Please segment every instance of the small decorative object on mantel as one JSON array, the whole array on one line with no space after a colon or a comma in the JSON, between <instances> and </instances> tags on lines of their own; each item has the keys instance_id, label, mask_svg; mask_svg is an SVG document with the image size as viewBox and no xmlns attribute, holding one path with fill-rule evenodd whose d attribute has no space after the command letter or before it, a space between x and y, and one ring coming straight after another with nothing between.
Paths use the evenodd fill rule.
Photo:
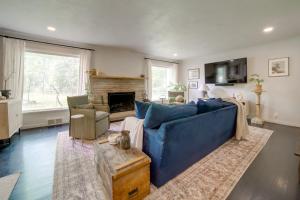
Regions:
<instances>
[{"instance_id":1,"label":"small decorative object on mantel","mask_svg":"<svg viewBox=\"0 0 300 200\"><path fill-rule=\"evenodd\" d=\"M140 78L145 78L145 76L146 75L142 74L141 73Z\"/></svg>"},{"instance_id":2,"label":"small decorative object on mantel","mask_svg":"<svg viewBox=\"0 0 300 200\"><path fill-rule=\"evenodd\" d=\"M130 149L130 136L129 134L130 132L126 130L122 130L124 131L121 131L121 136L119 138L119 142L120 148L125 150Z\"/></svg>"},{"instance_id":3,"label":"small decorative object on mantel","mask_svg":"<svg viewBox=\"0 0 300 200\"><path fill-rule=\"evenodd\" d=\"M94 68L89 68L91 69L87 70L87 73L91 76L97 75L96 74L96 69Z\"/></svg>"},{"instance_id":4,"label":"small decorative object on mantel","mask_svg":"<svg viewBox=\"0 0 300 200\"><path fill-rule=\"evenodd\" d=\"M264 82L263 78L262 80L258 74L253 74L249 80L250 82L254 82L256 83L256 87L253 91L256 95L256 115L255 117L251 119L251 123L254 124L263 125L263 119L261 117L261 110L260 99L262 92L264 92L262 88L262 83Z\"/></svg>"},{"instance_id":5,"label":"small decorative object on mantel","mask_svg":"<svg viewBox=\"0 0 300 200\"><path fill-rule=\"evenodd\" d=\"M96 74L98 76L105 76L105 73L101 72L102 71L97 71Z\"/></svg>"},{"instance_id":6,"label":"small decorative object on mantel","mask_svg":"<svg viewBox=\"0 0 300 200\"><path fill-rule=\"evenodd\" d=\"M200 77L199 68L194 68L196 69L188 69L188 79L190 80L195 79L199 79Z\"/></svg>"},{"instance_id":7,"label":"small decorative object on mantel","mask_svg":"<svg viewBox=\"0 0 300 200\"><path fill-rule=\"evenodd\" d=\"M283 58L281 58L269 59L269 75L270 77L287 76L289 75L289 58L287 57Z\"/></svg>"}]
</instances>

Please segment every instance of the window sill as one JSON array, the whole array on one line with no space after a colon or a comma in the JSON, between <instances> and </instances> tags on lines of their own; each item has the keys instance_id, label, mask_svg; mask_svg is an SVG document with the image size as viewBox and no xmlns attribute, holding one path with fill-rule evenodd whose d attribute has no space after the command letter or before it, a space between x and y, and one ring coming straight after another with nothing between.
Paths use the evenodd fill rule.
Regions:
<instances>
[{"instance_id":1,"label":"window sill","mask_svg":"<svg viewBox=\"0 0 300 200\"><path fill-rule=\"evenodd\" d=\"M34 113L50 112L61 111L67 111L70 109L66 108L54 108L50 109L46 109L32 110L26 110L22 111L23 114Z\"/></svg>"}]
</instances>

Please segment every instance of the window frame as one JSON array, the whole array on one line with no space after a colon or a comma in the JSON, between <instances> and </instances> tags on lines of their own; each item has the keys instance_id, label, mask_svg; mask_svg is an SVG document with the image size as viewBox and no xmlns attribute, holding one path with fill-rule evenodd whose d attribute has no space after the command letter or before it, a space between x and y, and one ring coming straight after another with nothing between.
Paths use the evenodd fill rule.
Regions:
<instances>
[{"instance_id":1,"label":"window frame","mask_svg":"<svg viewBox=\"0 0 300 200\"><path fill-rule=\"evenodd\" d=\"M50 45L44 45L33 43L26 44L25 49L25 55L27 52L32 53L43 54L47 55L58 56L68 57L79 58L79 71L78 75L79 81L76 94L79 95L80 93L80 85L81 83L80 78L82 77L81 72L81 65L80 67L81 60L80 53L81 52L76 49L66 48L62 47L58 47ZM22 113L37 113L41 112L62 111L66 111L68 110L68 106L48 108L33 109L29 109L23 110L23 96L22 99ZM25 78L25 72L24 74L24 80ZM24 89L24 84L23 86L23 91ZM24 69L25 71L25 67L24 65Z\"/></svg>"}]
</instances>

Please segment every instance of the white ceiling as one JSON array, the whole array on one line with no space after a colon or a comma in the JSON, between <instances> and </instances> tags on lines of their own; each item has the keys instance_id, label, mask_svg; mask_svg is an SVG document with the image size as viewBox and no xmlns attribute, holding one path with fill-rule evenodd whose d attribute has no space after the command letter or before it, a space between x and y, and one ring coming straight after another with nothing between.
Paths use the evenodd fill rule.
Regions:
<instances>
[{"instance_id":1,"label":"white ceiling","mask_svg":"<svg viewBox=\"0 0 300 200\"><path fill-rule=\"evenodd\" d=\"M46 0L0 0L0 27L27 33L84 43L124 47L130 48L150 55L168 58L173 58L173 53L178 53L178 60L198 55L220 52L231 49L250 46L300 35L300 0ZM267 26L274 26L274 31L270 34L262 34L262 29ZM48 32L45 28L49 25L56 27L57 32Z\"/></svg>"}]
</instances>

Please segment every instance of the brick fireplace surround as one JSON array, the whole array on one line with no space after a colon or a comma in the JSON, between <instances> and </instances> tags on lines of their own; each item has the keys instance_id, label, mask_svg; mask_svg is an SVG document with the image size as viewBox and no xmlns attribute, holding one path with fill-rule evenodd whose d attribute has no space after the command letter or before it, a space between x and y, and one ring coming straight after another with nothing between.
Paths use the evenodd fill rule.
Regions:
<instances>
[{"instance_id":1,"label":"brick fireplace surround","mask_svg":"<svg viewBox=\"0 0 300 200\"><path fill-rule=\"evenodd\" d=\"M144 95L145 91L145 79L137 77L136 78L132 77L123 77L103 76L91 76L90 79L92 97L91 102L95 105L96 109L103 111L110 112L109 104L108 99L108 93L117 93L134 92L135 96L135 100L143 100ZM110 117L111 121L121 120L127 116L130 116L134 114L134 110L123 112L116 112L112 113Z\"/></svg>"}]
</instances>

